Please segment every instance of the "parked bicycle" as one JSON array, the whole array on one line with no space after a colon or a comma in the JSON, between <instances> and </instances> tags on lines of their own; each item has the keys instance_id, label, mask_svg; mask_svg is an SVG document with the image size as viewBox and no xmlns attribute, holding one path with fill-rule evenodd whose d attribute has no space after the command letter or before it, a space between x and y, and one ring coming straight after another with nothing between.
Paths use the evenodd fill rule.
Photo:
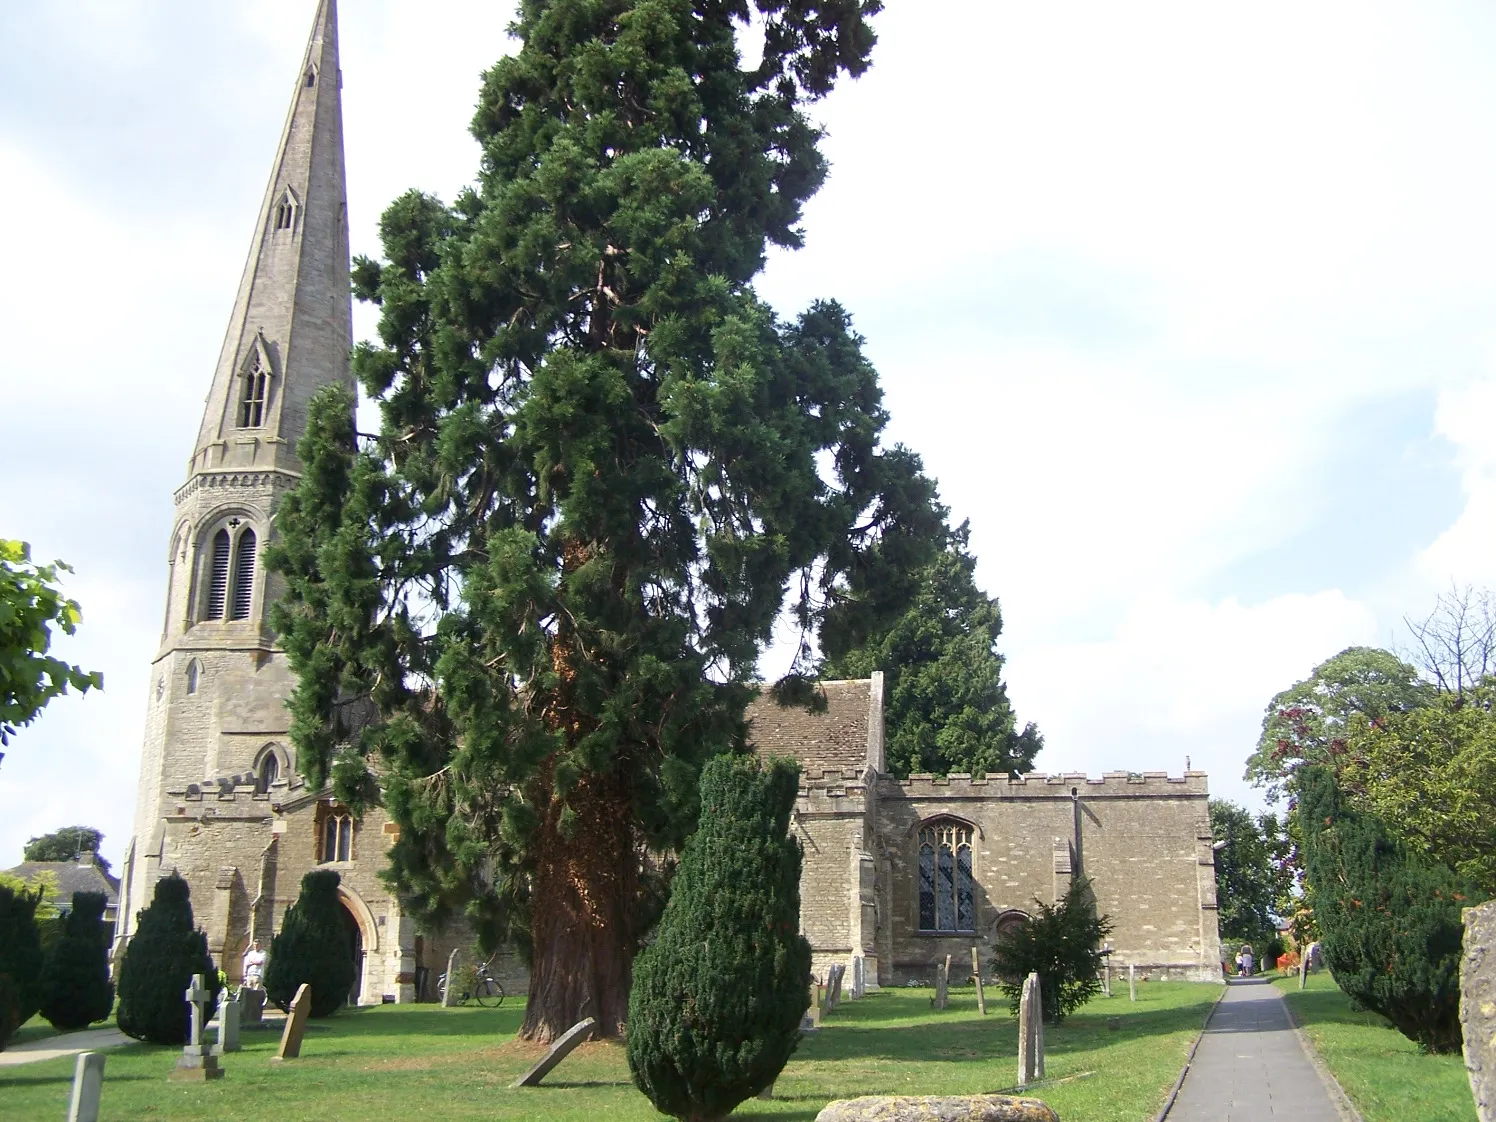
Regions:
<instances>
[{"instance_id":1,"label":"parked bicycle","mask_svg":"<svg viewBox=\"0 0 1496 1122\"><path fill-rule=\"evenodd\" d=\"M469 999L475 1000L481 1007L495 1008L501 1005L505 997L505 992L500 982L492 974L490 968L491 959L472 968L470 988L460 991L455 998L455 1003L461 1005L466 1004ZM437 982L438 1000L445 1004L448 981L447 973L442 973Z\"/></svg>"}]
</instances>

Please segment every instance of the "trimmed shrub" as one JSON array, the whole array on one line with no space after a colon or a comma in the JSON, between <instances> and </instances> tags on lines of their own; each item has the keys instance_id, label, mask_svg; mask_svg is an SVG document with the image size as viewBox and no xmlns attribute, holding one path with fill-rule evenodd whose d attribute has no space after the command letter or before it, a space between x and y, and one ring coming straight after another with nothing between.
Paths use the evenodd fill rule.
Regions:
<instances>
[{"instance_id":1,"label":"trimmed shrub","mask_svg":"<svg viewBox=\"0 0 1496 1122\"><path fill-rule=\"evenodd\" d=\"M775 759L762 770L752 758L719 757L707 763L701 778L701 818L697 833L687 842L655 940L636 959L629 1008L627 1055L635 1083L662 1113L697 1122L719 1118L772 1084L798 1045L800 1020L807 1007L812 950L798 930L801 850L787 832L798 785L798 765Z\"/></svg>"},{"instance_id":2,"label":"trimmed shrub","mask_svg":"<svg viewBox=\"0 0 1496 1122\"><path fill-rule=\"evenodd\" d=\"M42 889L28 890L0 882L0 1049L4 1046L16 1030L37 1012L41 1001L41 976L44 959L35 915L43 897Z\"/></svg>"},{"instance_id":3,"label":"trimmed shrub","mask_svg":"<svg viewBox=\"0 0 1496 1122\"><path fill-rule=\"evenodd\" d=\"M339 874L331 870L313 870L303 876L299 897L286 913L280 932L274 937L269 951L264 980L268 1000L287 1011L300 984L309 984L311 994L310 1017L327 1017L345 1003L354 981L356 968L342 905L338 898Z\"/></svg>"},{"instance_id":4,"label":"trimmed shrub","mask_svg":"<svg viewBox=\"0 0 1496 1122\"><path fill-rule=\"evenodd\" d=\"M128 943L120 963L117 982L118 1004L116 1019L121 1031L136 1039L164 1045L180 1045L188 1041L191 1011L184 997L194 974L201 974L215 1001L222 984L207 949L206 936L195 928L188 883L175 873L157 882L151 904L138 914L135 933Z\"/></svg>"},{"instance_id":5,"label":"trimmed shrub","mask_svg":"<svg viewBox=\"0 0 1496 1122\"><path fill-rule=\"evenodd\" d=\"M77 1030L107 1018L113 1004L114 988L109 978L108 953L108 932L102 919L108 901L103 893L79 892L73 895L71 909L63 921L60 934L47 949L42 978L41 1012L54 1027L62 1031Z\"/></svg>"},{"instance_id":6,"label":"trimmed shrub","mask_svg":"<svg viewBox=\"0 0 1496 1122\"><path fill-rule=\"evenodd\" d=\"M1031 972L1039 973L1044 1020L1057 1023L1101 991L1100 973L1105 962L1102 952L1103 938L1115 928L1109 918L1099 914L1089 879L1075 876L1060 903L1054 907L1036 899L1036 915L1004 932L997 941L993 966L1014 1014L1019 1011L1024 981Z\"/></svg>"},{"instance_id":7,"label":"trimmed shrub","mask_svg":"<svg viewBox=\"0 0 1496 1122\"><path fill-rule=\"evenodd\" d=\"M1386 1017L1403 1034L1433 1053L1458 1052L1461 1046L1459 973L1463 935L1461 908L1478 898L1473 886L1448 867L1414 851L1389 834L1379 818L1350 806L1328 768L1303 767L1298 774L1298 806L1310 901L1319 926L1325 960L1340 988L1358 1005Z\"/></svg>"}]
</instances>

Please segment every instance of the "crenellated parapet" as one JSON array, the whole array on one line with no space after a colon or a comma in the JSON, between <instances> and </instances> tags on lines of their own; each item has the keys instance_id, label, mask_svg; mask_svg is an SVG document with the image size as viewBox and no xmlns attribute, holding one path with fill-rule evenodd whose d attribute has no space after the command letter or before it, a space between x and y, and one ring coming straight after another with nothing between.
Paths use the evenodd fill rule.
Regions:
<instances>
[{"instance_id":1,"label":"crenellated parapet","mask_svg":"<svg viewBox=\"0 0 1496 1122\"><path fill-rule=\"evenodd\" d=\"M1208 792L1206 772L1190 771L1176 777L1162 771L1133 772L1113 771L1094 779L1085 773L1057 773L1033 772L1018 776L993 776L975 778L968 774L954 773L944 777L916 773L903 780L881 773L877 781L880 795L894 798L1069 799L1075 796L1085 798L1206 796Z\"/></svg>"}]
</instances>

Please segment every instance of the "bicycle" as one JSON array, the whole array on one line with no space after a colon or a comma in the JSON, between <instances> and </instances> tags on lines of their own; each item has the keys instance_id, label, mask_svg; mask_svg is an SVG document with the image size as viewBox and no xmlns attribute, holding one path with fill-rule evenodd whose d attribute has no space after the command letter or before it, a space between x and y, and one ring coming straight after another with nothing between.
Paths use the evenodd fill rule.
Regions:
<instances>
[{"instance_id":1,"label":"bicycle","mask_svg":"<svg viewBox=\"0 0 1496 1122\"><path fill-rule=\"evenodd\" d=\"M501 1006L506 995L502 985L492 974L489 968L489 962L482 962L472 969L472 989L462 991L457 995L456 1004L464 1006L471 997L480 1007L495 1008ZM449 980L447 974L443 973L439 978L437 983L438 1001L444 1003Z\"/></svg>"}]
</instances>

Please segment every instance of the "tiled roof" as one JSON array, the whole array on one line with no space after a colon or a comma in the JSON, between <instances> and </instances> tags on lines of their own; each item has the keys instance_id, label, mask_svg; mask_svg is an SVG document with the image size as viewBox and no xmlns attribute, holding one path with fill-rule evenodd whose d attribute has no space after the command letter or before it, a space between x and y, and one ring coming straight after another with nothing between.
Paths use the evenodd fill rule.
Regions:
<instances>
[{"instance_id":1,"label":"tiled roof","mask_svg":"<svg viewBox=\"0 0 1496 1122\"><path fill-rule=\"evenodd\" d=\"M107 875L97 864L68 861L37 861L24 863L6 871L11 875L32 882L42 873L53 874L57 888L56 901L59 906L68 907L74 892L102 892L107 896L107 908L117 908L119 880Z\"/></svg>"},{"instance_id":2,"label":"tiled roof","mask_svg":"<svg viewBox=\"0 0 1496 1122\"><path fill-rule=\"evenodd\" d=\"M760 757L789 756L798 759L805 771L840 769L849 774L860 773L867 765L871 683L868 679L821 682L828 708L822 713L810 713L800 706L780 707L767 693L751 703L746 714L750 722L748 740Z\"/></svg>"}]
</instances>

